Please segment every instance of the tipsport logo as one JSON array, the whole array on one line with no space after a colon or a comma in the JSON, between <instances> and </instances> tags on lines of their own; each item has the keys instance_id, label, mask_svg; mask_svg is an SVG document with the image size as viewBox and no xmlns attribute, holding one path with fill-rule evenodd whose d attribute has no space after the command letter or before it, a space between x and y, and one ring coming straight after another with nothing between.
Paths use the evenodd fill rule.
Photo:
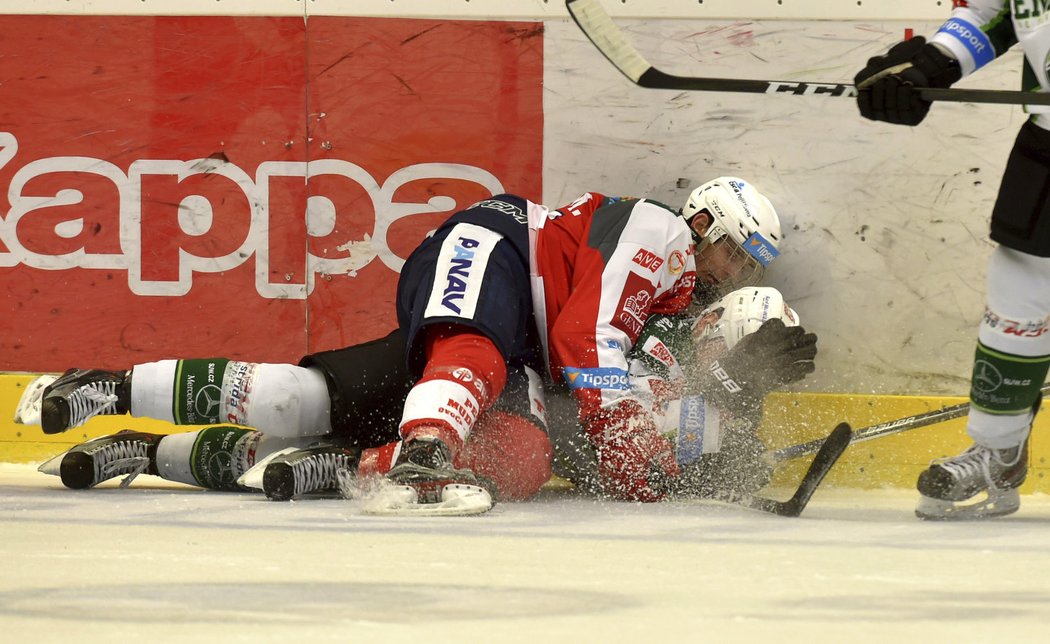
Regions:
<instances>
[{"instance_id":1,"label":"tipsport logo","mask_svg":"<svg viewBox=\"0 0 1050 644\"><path fill-rule=\"evenodd\" d=\"M704 432L706 411L703 396L687 396L682 398L681 403L678 433L676 437L676 455L679 465L688 465L694 463L700 459L704 452Z\"/></svg>"},{"instance_id":2,"label":"tipsport logo","mask_svg":"<svg viewBox=\"0 0 1050 644\"><path fill-rule=\"evenodd\" d=\"M569 389L600 389L625 390L630 388L628 373L622 369L608 367L604 368L589 368L563 367L563 374Z\"/></svg>"},{"instance_id":3,"label":"tipsport logo","mask_svg":"<svg viewBox=\"0 0 1050 644\"><path fill-rule=\"evenodd\" d=\"M774 246L759 233L755 232L746 240L744 246L745 250L763 266L768 266L780 253Z\"/></svg>"}]
</instances>

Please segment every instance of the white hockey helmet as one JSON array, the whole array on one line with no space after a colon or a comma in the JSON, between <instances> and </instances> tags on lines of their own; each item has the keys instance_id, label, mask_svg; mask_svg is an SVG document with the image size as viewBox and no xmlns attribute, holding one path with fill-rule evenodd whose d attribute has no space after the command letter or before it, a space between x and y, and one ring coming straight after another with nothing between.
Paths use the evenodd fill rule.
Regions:
<instances>
[{"instance_id":1,"label":"white hockey helmet","mask_svg":"<svg viewBox=\"0 0 1050 644\"><path fill-rule=\"evenodd\" d=\"M727 350L731 350L744 337L754 332L767 321L771 319L779 319L788 327L798 326L800 322L797 313L786 304L782 295L777 289L770 287L745 287L732 292L706 308L697 322L697 342L717 338L724 340ZM701 328L706 318L708 322L706 327ZM710 321L717 315L717 321Z\"/></svg>"},{"instance_id":2,"label":"white hockey helmet","mask_svg":"<svg viewBox=\"0 0 1050 644\"><path fill-rule=\"evenodd\" d=\"M780 254L778 250L782 237L780 220L771 202L752 185L739 178L727 176L717 178L698 187L689 196L681 212L682 216L691 227L693 218L700 212L708 213L712 221L705 233L699 236L696 232L698 261L705 248L723 240L731 241L739 250L734 249L734 253L739 253L741 268L736 277L725 287L730 288L756 284L761 278L767 265Z\"/></svg>"}]
</instances>

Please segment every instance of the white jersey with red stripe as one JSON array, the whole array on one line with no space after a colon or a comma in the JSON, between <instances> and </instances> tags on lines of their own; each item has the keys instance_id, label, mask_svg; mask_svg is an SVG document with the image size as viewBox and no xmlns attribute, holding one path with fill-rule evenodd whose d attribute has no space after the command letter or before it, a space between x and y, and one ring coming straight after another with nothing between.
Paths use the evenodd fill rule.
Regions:
<instances>
[{"instance_id":1,"label":"white jersey with red stripe","mask_svg":"<svg viewBox=\"0 0 1050 644\"><path fill-rule=\"evenodd\" d=\"M958 59L964 76L970 74L1003 54L1015 44L1020 43L1023 48L1027 62L1022 80L1025 91L1050 91L1050 73L1047 62L1050 58L1050 4L1044 0L954 0L951 16L930 40L947 49ZM1050 107L1030 106L1025 109L1034 114L1034 123L1050 130Z\"/></svg>"},{"instance_id":2,"label":"white jersey with red stripe","mask_svg":"<svg viewBox=\"0 0 1050 644\"><path fill-rule=\"evenodd\" d=\"M598 193L587 193L567 206L551 211L532 210L529 220L533 300L551 375L555 381L563 381L572 390L584 421L599 410L611 408L627 401L639 402L631 382L627 357L650 313L672 314L684 311L690 303L696 278L692 234L685 220L664 205L642 199L610 198Z\"/></svg>"}]
</instances>

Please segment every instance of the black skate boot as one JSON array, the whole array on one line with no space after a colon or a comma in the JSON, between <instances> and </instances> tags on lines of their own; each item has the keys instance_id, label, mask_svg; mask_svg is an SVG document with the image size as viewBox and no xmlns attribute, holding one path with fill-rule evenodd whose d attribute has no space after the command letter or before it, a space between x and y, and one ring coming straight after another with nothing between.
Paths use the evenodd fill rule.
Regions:
<instances>
[{"instance_id":1,"label":"black skate boot","mask_svg":"<svg viewBox=\"0 0 1050 644\"><path fill-rule=\"evenodd\" d=\"M441 501L441 492L446 485L453 484L479 485L478 479L471 470L458 470L453 467L451 453L445 443L435 438L419 438L405 444L394 467L387 473L387 479L398 485L412 487L416 491L418 503L437 503Z\"/></svg>"},{"instance_id":2,"label":"black skate boot","mask_svg":"<svg viewBox=\"0 0 1050 644\"><path fill-rule=\"evenodd\" d=\"M129 475L121 483L121 487L127 487L138 474L158 474L155 459L156 447L163 435L124 430L115 434L101 437L85 442L46 462L39 467L40 472L59 476L66 487L73 489L87 489L118 476Z\"/></svg>"},{"instance_id":3,"label":"black skate boot","mask_svg":"<svg viewBox=\"0 0 1050 644\"><path fill-rule=\"evenodd\" d=\"M488 511L495 503L495 487L490 480L475 475L471 470L454 468L450 451L444 442L435 437L415 438L405 443L395 465L386 475L381 490L366 502L363 509L367 514L388 515L414 515L459 516L478 514Z\"/></svg>"},{"instance_id":4,"label":"black skate boot","mask_svg":"<svg viewBox=\"0 0 1050 644\"><path fill-rule=\"evenodd\" d=\"M934 461L929 468L920 474L916 487L921 495L915 514L920 518L928 520L960 520L989 518L1007 515L1017 511L1020 505L1019 488L1026 479L1028 468L1028 436L1020 446L1004 449L994 449L975 444L958 456ZM1032 405L1029 433L1042 403L1042 395Z\"/></svg>"},{"instance_id":5,"label":"black skate boot","mask_svg":"<svg viewBox=\"0 0 1050 644\"><path fill-rule=\"evenodd\" d=\"M127 372L70 369L44 390L41 406L41 426L45 434L56 434L81 425L89 419L97 415L111 415L128 413L130 404L130 379Z\"/></svg>"},{"instance_id":6,"label":"black skate boot","mask_svg":"<svg viewBox=\"0 0 1050 644\"><path fill-rule=\"evenodd\" d=\"M1019 508L1020 500L1018 489L1025 480L1028 467L1028 439L1021 446L1005 449L994 449L975 444L958 456L936 461L919 476L917 488L922 496L916 510L917 517L930 520L990 518L1014 513ZM983 493L984 497L971 504L964 504Z\"/></svg>"},{"instance_id":7,"label":"black skate boot","mask_svg":"<svg viewBox=\"0 0 1050 644\"><path fill-rule=\"evenodd\" d=\"M264 491L269 500L284 501L315 491L334 491L339 489L338 471L343 470L352 475L356 473L361 454L360 450L329 445L317 445L279 455L267 464L263 472L262 486Z\"/></svg>"}]
</instances>

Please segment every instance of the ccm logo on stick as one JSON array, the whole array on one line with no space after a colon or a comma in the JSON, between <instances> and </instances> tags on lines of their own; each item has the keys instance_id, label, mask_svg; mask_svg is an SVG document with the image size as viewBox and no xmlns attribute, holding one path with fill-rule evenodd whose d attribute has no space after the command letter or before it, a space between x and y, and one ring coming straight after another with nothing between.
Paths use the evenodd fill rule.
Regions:
<instances>
[{"instance_id":1,"label":"ccm logo on stick","mask_svg":"<svg viewBox=\"0 0 1050 644\"><path fill-rule=\"evenodd\" d=\"M856 88L850 85L791 82L769 81L766 93L789 93L799 95L808 95L825 94L835 96L853 97L857 96Z\"/></svg>"}]
</instances>

